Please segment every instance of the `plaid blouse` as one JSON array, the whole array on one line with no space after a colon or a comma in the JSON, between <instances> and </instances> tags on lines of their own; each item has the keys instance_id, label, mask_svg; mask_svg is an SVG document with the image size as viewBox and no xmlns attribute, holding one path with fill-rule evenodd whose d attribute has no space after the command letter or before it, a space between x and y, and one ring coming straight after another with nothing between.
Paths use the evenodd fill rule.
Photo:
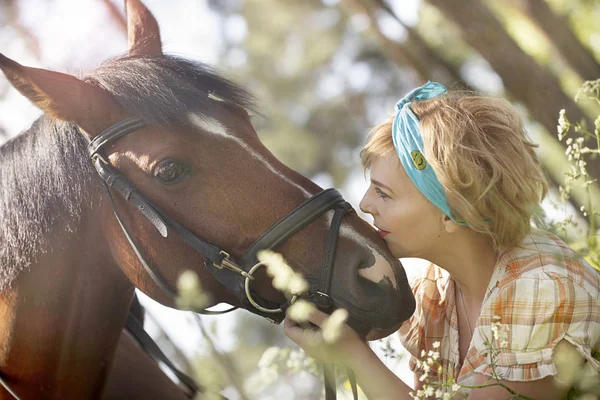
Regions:
<instances>
[{"instance_id":1,"label":"plaid blouse","mask_svg":"<svg viewBox=\"0 0 600 400\"><path fill-rule=\"evenodd\" d=\"M567 340L584 356L592 367L600 372L600 362L592 357L600 352L600 273L556 236L535 228L520 247L501 253L487 289L480 313L464 363L459 358L458 324L455 297L455 284L447 272L432 264L419 276L412 280L411 285L417 301L417 308L412 317L399 330L401 342L411 355L410 368L419 376L423 372L417 368L417 360L425 360L421 352L438 351L440 356L439 362L444 369L439 376L434 370L430 374L430 381L447 382L451 376L461 385L474 385L476 373L491 376L490 347L498 351L495 362L497 374L510 381L531 381L557 374L552 358L553 350L561 339ZM439 347L434 348L434 342L439 342Z\"/></svg>"}]
</instances>

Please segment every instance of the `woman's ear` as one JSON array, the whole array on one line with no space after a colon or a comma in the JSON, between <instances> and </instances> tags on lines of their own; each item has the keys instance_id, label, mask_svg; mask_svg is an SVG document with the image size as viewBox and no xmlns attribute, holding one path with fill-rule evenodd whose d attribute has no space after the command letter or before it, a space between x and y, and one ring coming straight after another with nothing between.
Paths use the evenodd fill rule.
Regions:
<instances>
[{"instance_id":1,"label":"woman's ear","mask_svg":"<svg viewBox=\"0 0 600 400\"><path fill-rule=\"evenodd\" d=\"M444 228L447 233L453 233L457 232L460 227L460 225L446 215L442 213L442 224Z\"/></svg>"}]
</instances>

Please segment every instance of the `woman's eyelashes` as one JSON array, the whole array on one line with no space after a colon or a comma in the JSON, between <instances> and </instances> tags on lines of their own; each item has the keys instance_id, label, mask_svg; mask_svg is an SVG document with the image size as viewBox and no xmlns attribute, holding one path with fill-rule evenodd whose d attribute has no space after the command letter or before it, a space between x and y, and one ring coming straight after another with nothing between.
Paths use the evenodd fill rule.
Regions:
<instances>
[{"instance_id":1,"label":"woman's eyelashes","mask_svg":"<svg viewBox=\"0 0 600 400\"><path fill-rule=\"evenodd\" d=\"M387 199L391 197L389 196L379 188L377 186L375 189L376 194L382 199Z\"/></svg>"}]
</instances>

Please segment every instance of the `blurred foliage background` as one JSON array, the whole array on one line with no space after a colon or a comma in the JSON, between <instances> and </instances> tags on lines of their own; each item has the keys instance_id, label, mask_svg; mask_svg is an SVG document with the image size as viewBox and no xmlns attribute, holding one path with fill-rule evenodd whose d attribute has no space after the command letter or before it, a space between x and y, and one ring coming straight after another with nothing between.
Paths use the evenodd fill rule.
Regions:
<instances>
[{"instance_id":1,"label":"blurred foliage background","mask_svg":"<svg viewBox=\"0 0 600 400\"><path fill-rule=\"evenodd\" d=\"M390 114L396 101L411 88L433 79L451 88L472 89L509 98L523 113L531 137L540 144L539 154L556 189L563 181L568 162L564 154L566 145L556 139L558 112L564 108L571 121L582 121L592 128L600 106L592 101L573 102L574 95L583 82L600 78L600 2L594 0L174 0L145 0L161 25L165 50L211 64L255 93L262 114L254 119L259 136L272 151L288 165L325 186L338 186L356 204L365 186L358 155L369 128ZM121 0L0 0L0 51L22 63L75 73L92 69L104 59L126 52L125 15ZM237 366L245 376L250 376L266 346L287 343L278 329L242 312L235 315L235 323L212 322L215 339L228 338L224 351L243 363ZM40 113L0 78L0 143L29 126ZM563 218L568 214L578 219L578 211L585 202L583 191L574 190L569 207L552 207L557 198L555 189L546 209L550 218ZM206 377L217 370L202 355L187 367L203 371L198 375ZM600 161L594 160L587 165L590 178L600 179ZM157 326L152 329L166 347L175 342ZM314 392L306 391L296 390L295 398L314 398ZM597 182L588 187L593 198L600 198ZM183 362L185 356L174 347L170 354Z\"/></svg>"}]
</instances>

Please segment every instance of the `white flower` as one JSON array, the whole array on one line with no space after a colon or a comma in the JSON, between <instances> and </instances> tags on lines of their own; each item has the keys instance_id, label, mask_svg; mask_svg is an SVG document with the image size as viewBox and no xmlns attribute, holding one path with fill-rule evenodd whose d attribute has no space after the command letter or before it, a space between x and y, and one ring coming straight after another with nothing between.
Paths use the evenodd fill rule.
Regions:
<instances>
[{"instance_id":1,"label":"white flower","mask_svg":"<svg viewBox=\"0 0 600 400\"><path fill-rule=\"evenodd\" d=\"M510 326L502 324L499 322L494 322L491 324L492 338L492 343L496 345L500 348L505 348L508 344L508 333L510 330Z\"/></svg>"},{"instance_id":2,"label":"white flower","mask_svg":"<svg viewBox=\"0 0 600 400\"><path fill-rule=\"evenodd\" d=\"M435 341L433 344L433 348L436 349L440 347L440 343L439 341Z\"/></svg>"},{"instance_id":3,"label":"white flower","mask_svg":"<svg viewBox=\"0 0 600 400\"><path fill-rule=\"evenodd\" d=\"M289 317L293 320L300 323L308 321L311 314L316 310L316 306L308 301L302 300L298 300L288 308L286 312Z\"/></svg>"},{"instance_id":4,"label":"white flower","mask_svg":"<svg viewBox=\"0 0 600 400\"><path fill-rule=\"evenodd\" d=\"M427 386L424 388L426 397L430 397L434 395L434 388L431 386Z\"/></svg>"},{"instance_id":5,"label":"white flower","mask_svg":"<svg viewBox=\"0 0 600 400\"><path fill-rule=\"evenodd\" d=\"M461 386L455 383L456 384L453 384L451 388L452 392L456 392L460 390L461 388Z\"/></svg>"},{"instance_id":6,"label":"white flower","mask_svg":"<svg viewBox=\"0 0 600 400\"><path fill-rule=\"evenodd\" d=\"M286 361L286 365L289 370L293 371L300 370L302 367L304 363L305 353L303 353L299 351L291 351Z\"/></svg>"},{"instance_id":7,"label":"white flower","mask_svg":"<svg viewBox=\"0 0 600 400\"><path fill-rule=\"evenodd\" d=\"M309 286L302 276L302 275L295 272L292 269L285 261L282 255L269 250L262 250L256 255L259 261L266 265L268 274L273 277L272 286L285 293L292 294L300 294L308 290Z\"/></svg>"},{"instance_id":8,"label":"white flower","mask_svg":"<svg viewBox=\"0 0 600 400\"><path fill-rule=\"evenodd\" d=\"M267 384L271 383L277 380L278 376L277 369L275 368L264 368L260 369L260 375L263 382Z\"/></svg>"},{"instance_id":9,"label":"white flower","mask_svg":"<svg viewBox=\"0 0 600 400\"><path fill-rule=\"evenodd\" d=\"M177 283L177 287L180 292L190 292L194 291L199 290L200 286L200 282L198 277L195 272L189 270L185 270L179 277Z\"/></svg>"},{"instance_id":10,"label":"white flower","mask_svg":"<svg viewBox=\"0 0 600 400\"><path fill-rule=\"evenodd\" d=\"M348 318L349 314L347 310L343 309L337 309L326 319L322 326L322 330L323 340L327 343L334 343L338 339L342 332L342 326Z\"/></svg>"},{"instance_id":11,"label":"white flower","mask_svg":"<svg viewBox=\"0 0 600 400\"><path fill-rule=\"evenodd\" d=\"M293 273L289 278L288 285L288 290L290 294L300 294L309 290L309 286L305 279L301 275L297 273Z\"/></svg>"},{"instance_id":12,"label":"white flower","mask_svg":"<svg viewBox=\"0 0 600 400\"><path fill-rule=\"evenodd\" d=\"M195 272L189 270L183 272L179 277L177 283L177 292L178 290L176 301L178 308L185 310L200 310L205 308L210 302L210 298L208 294L202 291L199 279Z\"/></svg>"},{"instance_id":13,"label":"white flower","mask_svg":"<svg viewBox=\"0 0 600 400\"><path fill-rule=\"evenodd\" d=\"M559 110L559 117L558 124L557 128L559 141L563 139L566 135L569 130L570 126L570 122L568 120L564 109Z\"/></svg>"},{"instance_id":14,"label":"white flower","mask_svg":"<svg viewBox=\"0 0 600 400\"><path fill-rule=\"evenodd\" d=\"M268 347L262 355L258 363L258 367L261 368L266 368L275 362L275 361L279 354L280 350L280 348L276 347Z\"/></svg>"}]
</instances>

